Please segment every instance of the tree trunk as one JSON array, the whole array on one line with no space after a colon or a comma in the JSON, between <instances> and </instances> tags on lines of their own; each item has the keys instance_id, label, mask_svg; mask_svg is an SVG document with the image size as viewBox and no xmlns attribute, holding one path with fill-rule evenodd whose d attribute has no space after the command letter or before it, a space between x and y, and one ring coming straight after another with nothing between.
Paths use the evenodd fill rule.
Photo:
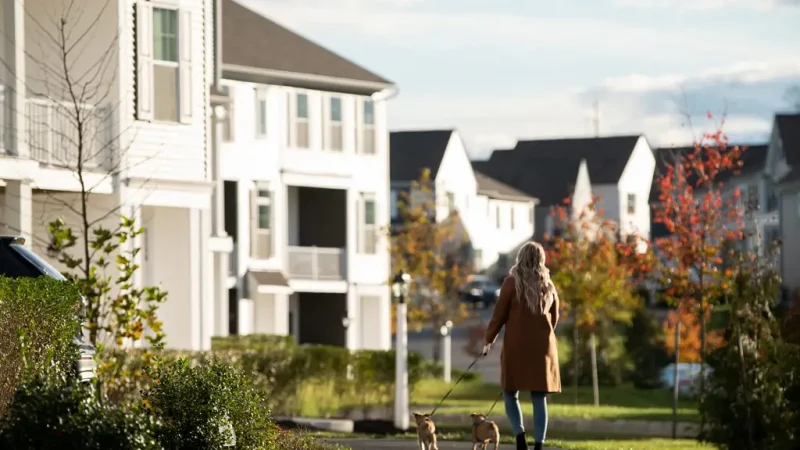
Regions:
<instances>
[{"instance_id":1,"label":"tree trunk","mask_svg":"<svg viewBox=\"0 0 800 450\"><path fill-rule=\"evenodd\" d=\"M596 344L596 338L595 333L593 330L590 335L590 348L591 362L592 378L593 396L594 406L599 406L599 392L598 369L597 365Z\"/></svg>"},{"instance_id":2,"label":"tree trunk","mask_svg":"<svg viewBox=\"0 0 800 450\"><path fill-rule=\"evenodd\" d=\"M706 307L702 293L703 281L702 271L700 277L700 282L701 290L699 310L700 312L699 322L700 328L700 370L699 399L701 403L703 401L705 393L705 383L706 379L705 375L706 353L706 319L705 317ZM701 434L704 431L705 421L704 415L701 415L700 430Z\"/></svg>"},{"instance_id":3,"label":"tree trunk","mask_svg":"<svg viewBox=\"0 0 800 450\"><path fill-rule=\"evenodd\" d=\"M578 402L579 376L580 367L579 360L580 346L579 348L580 340L578 325L577 320L573 324L573 378L574 398L574 402L577 406Z\"/></svg>"},{"instance_id":4,"label":"tree trunk","mask_svg":"<svg viewBox=\"0 0 800 450\"><path fill-rule=\"evenodd\" d=\"M673 418L672 431L672 435L673 439L677 439L677 432L679 397L679 389L680 379L679 372L680 350L680 344L681 340L680 336L681 328L680 316L679 315L675 325L675 333L674 340L675 350L673 374L673 410L672 414Z\"/></svg>"}]
</instances>

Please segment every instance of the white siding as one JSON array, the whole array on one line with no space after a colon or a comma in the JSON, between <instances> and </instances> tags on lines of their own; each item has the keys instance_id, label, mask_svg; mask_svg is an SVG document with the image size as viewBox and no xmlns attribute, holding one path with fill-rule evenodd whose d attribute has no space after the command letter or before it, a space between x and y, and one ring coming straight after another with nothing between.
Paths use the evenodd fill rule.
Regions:
<instances>
[{"instance_id":1,"label":"white siding","mask_svg":"<svg viewBox=\"0 0 800 450\"><path fill-rule=\"evenodd\" d=\"M233 141L223 143L222 175L224 179L238 181L238 202L239 226L237 239L239 279L251 268L285 270L287 248L297 230L292 225L297 204L292 198L292 185L343 190L347 192L347 235L346 260L348 313L353 321L348 332L348 346L352 348L386 348L390 347L389 294L385 284L389 276L389 244L382 238L376 254L357 253L357 212L361 193L373 194L376 199L376 222L384 228L390 221L388 166L388 142L386 101L376 101L374 105L376 137L375 154L364 154L356 150L357 106L369 97L295 89L291 87L264 85L228 80L223 80L232 98L233 120ZM249 196L256 182L266 182L273 194L274 256L268 260L256 260L249 257ZM298 91L308 95L309 117L309 148L300 149L288 144L289 114L295 108L292 104ZM322 105L334 95L341 97L343 147L340 152L325 148L325 134L329 121L328 108ZM267 136L257 134L256 92L265 93L267 104ZM378 297L378 304L365 308L361 316L361 296ZM242 317L250 330L259 330L250 326L254 319ZM241 315L264 313L239 310ZM323 282L314 288L326 293ZM283 308L277 308L277 313L283 314Z\"/></svg>"},{"instance_id":2,"label":"white siding","mask_svg":"<svg viewBox=\"0 0 800 450\"><path fill-rule=\"evenodd\" d=\"M622 232L626 234L635 232L645 237L649 237L650 231L650 210L648 203L655 167L655 159L652 150L644 137L640 137L632 153L620 179L619 184L617 215L612 215L610 210L608 217L618 217ZM627 206L628 194L633 194L635 198L634 212L629 215Z\"/></svg>"}]
</instances>

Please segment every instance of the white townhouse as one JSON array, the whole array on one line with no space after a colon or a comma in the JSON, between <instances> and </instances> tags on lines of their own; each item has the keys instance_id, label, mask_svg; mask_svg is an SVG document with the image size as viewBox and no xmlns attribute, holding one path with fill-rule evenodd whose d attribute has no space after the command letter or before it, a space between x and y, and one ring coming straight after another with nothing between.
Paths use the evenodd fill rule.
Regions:
<instances>
[{"instance_id":1,"label":"white townhouse","mask_svg":"<svg viewBox=\"0 0 800 450\"><path fill-rule=\"evenodd\" d=\"M513 252L534 234L534 211L536 199L473 169L463 142L458 132L452 129L440 130L422 130L394 131L390 133L390 177L391 181L390 204L393 225L399 226L402 219L399 215L398 206L414 182L420 179L423 170L428 169L434 188L437 208L436 219L441 222L457 210L462 226L469 237L476 272L494 274L496 270L505 271L508 259L506 255Z\"/></svg>"},{"instance_id":2,"label":"white townhouse","mask_svg":"<svg viewBox=\"0 0 800 450\"><path fill-rule=\"evenodd\" d=\"M389 276L390 260L385 228L389 221L387 100L397 92L392 83L306 39L232 0L223 0L222 66L223 80L219 94L226 100L228 113L222 127L222 174L224 178L224 219L226 232L235 241L230 266L227 328L217 330L219 334L263 333L295 336L296 342L338 345L353 349L389 349L391 342Z\"/></svg>"},{"instance_id":3,"label":"white townhouse","mask_svg":"<svg viewBox=\"0 0 800 450\"><path fill-rule=\"evenodd\" d=\"M479 169L490 176L540 200L537 217L537 237L554 232L549 209L562 203L567 197L575 197L571 205L584 205L594 196L599 198L598 207L602 208L604 217L617 223L623 235L637 234L646 237L650 235L650 209L648 204L655 165L653 153L645 137L640 135L582 138L573 138L519 141L514 149L494 151L488 161L480 163Z\"/></svg>"},{"instance_id":4,"label":"white townhouse","mask_svg":"<svg viewBox=\"0 0 800 450\"><path fill-rule=\"evenodd\" d=\"M142 267L134 283L163 286L169 297L160 310L169 347L188 349L209 349L213 323L213 290L210 198L212 189L209 154L209 90L213 80L214 9L211 0L80 0L4 0L0 5L3 28L2 54L2 119L0 155L0 218L4 233L27 236L34 250L47 257L48 222L60 216L70 225L77 226L80 182L91 192L87 199L90 222L115 229L122 214L134 218L148 229L136 242L143 250L137 258Z\"/></svg>"}]
</instances>

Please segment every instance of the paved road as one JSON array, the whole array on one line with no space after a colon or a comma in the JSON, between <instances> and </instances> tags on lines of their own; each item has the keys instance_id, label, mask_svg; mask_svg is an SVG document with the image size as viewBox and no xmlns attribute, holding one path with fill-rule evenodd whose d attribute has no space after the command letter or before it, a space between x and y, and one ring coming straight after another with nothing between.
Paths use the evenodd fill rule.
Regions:
<instances>
[{"instance_id":1,"label":"paved road","mask_svg":"<svg viewBox=\"0 0 800 450\"><path fill-rule=\"evenodd\" d=\"M349 446L354 450L385 450L418 449L417 441L407 439L403 440L381 439L354 439L350 440L344 439L333 439L328 442ZM463 450L472 448L472 444L467 442L439 441L438 446L440 450ZM513 450L514 446L509 444L504 444L499 446L499 450ZM493 445L488 448L493 450ZM556 450L552 448L545 450Z\"/></svg>"},{"instance_id":2,"label":"paved road","mask_svg":"<svg viewBox=\"0 0 800 450\"><path fill-rule=\"evenodd\" d=\"M463 350L466 344L469 327L478 324L486 326L491 316L491 309L477 311L476 317L455 326L452 332L452 368L466 369L475 358ZM417 332L408 332L409 351L417 353L428 359L433 359L433 348L437 340L432 330L428 328ZM486 358L480 359L473 369L482 375L482 379L488 382L499 383L500 377L499 354L500 356L499 345L502 341L502 334L497 343L496 349Z\"/></svg>"}]
</instances>

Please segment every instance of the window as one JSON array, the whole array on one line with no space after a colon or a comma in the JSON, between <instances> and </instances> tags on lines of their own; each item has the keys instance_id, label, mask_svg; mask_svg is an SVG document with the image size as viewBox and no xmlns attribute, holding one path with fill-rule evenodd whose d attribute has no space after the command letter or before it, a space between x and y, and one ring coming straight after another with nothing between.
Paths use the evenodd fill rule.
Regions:
<instances>
[{"instance_id":1,"label":"window","mask_svg":"<svg viewBox=\"0 0 800 450\"><path fill-rule=\"evenodd\" d=\"M365 99L363 102L363 113L362 136L363 153L368 154L375 154L376 148L375 116L374 115L374 102L370 99Z\"/></svg>"},{"instance_id":2,"label":"window","mask_svg":"<svg viewBox=\"0 0 800 450\"><path fill-rule=\"evenodd\" d=\"M268 127L267 122L267 91L257 88L254 91L255 97L256 137L262 138L267 136Z\"/></svg>"},{"instance_id":3,"label":"window","mask_svg":"<svg viewBox=\"0 0 800 450\"><path fill-rule=\"evenodd\" d=\"M627 206L626 204L628 214L634 214L636 209L635 207L636 201L636 195L632 193L628 193L627 196Z\"/></svg>"},{"instance_id":4,"label":"window","mask_svg":"<svg viewBox=\"0 0 800 450\"><path fill-rule=\"evenodd\" d=\"M298 148L309 148L309 134L310 130L309 125L309 108L308 95L305 93L297 93L295 97L294 132L294 146Z\"/></svg>"},{"instance_id":5,"label":"window","mask_svg":"<svg viewBox=\"0 0 800 450\"><path fill-rule=\"evenodd\" d=\"M273 237L272 228L273 222L272 211L272 191L260 186L252 193L251 224L251 257L258 259L266 259L273 256Z\"/></svg>"},{"instance_id":6,"label":"window","mask_svg":"<svg viewBox=\"0 0 800 450\"><path fill-rule=\"evenodd\" d=\"M448 209L448 213L450 214L454 213L456 209L455 198L455 194L451 192L446 192L446 205Z\"/></svg>"},{"instance_id":7,"label":"window","mask_svg":"<svg viewBox=\"0 0 800 450\"><path fill-rule=\"evenodd\" d=\"M498 230L501 226L500 213L500 208L501 207L497 206L495 208L496 227Z\"/></svg>"},{"instance_id":8,"label":"window","mask_svg":"<svg viewBox=\"0 0 800 450\"><path fill-rule=\"evenodd\" d=\"M228 98L229 102L226 108L226 115L223 123L222 138L223 142L234 142L234 109L233 96L231 93L231 88L226 85L220 85L220 92Z\"/></svg>"},{"instance_id":9,"label":"window","mask_svg":"<svg viewBox=\"0 0 800 450\"><path fill-rule=\"evenodd\" d=\"M329 101L329 119L328 142L328 148L332 150L341 151L343 147L342 120L342 106L340 97L331 97Z\"/></svg>"},{"instance_id":10,"label":"window","mask_svg":"<svg viewBox=\"0 0 800 450\"><path fill-rule=\"evenodd\" d=\"M160 8L153 8L153 81L154 119L160 121L175 122L179 121L179 90L180 76L179 72L178 21L178 15L176 10Z\"/></svg>"},{"instance_id":11,"label":"window","mask_svg":"<svg viewBox=\"0 0 800 450\"><path fill-rule=\"evenodd\" d=\"M390 193L390 199L391 217L394 219L398 217L398 195L397 191L393 189Z\"/></svg>"},{"instance_id":12,"label":"window","mask_svg":"<svg viewBox=\"0 0 800 450\"><path fill-rule=\"evenodd\" d=\"M510 228L512 231L515 227L515 211L513 206L509 206L510 224Z\"/></svg>"},{"instance_id":13,"label":"window","mask_svg":"<svg viewBox=\"0 0 800 450\"><path fill-rule=\"evenodd\" d=\"M360 253L373 254L377 252L377 242L378 234L376 212L376 203L373 195L369 194L362 194L361 205L361 223L360 221L361 230L359 242L359 246Z\"/></svg>"}]
</instances>

